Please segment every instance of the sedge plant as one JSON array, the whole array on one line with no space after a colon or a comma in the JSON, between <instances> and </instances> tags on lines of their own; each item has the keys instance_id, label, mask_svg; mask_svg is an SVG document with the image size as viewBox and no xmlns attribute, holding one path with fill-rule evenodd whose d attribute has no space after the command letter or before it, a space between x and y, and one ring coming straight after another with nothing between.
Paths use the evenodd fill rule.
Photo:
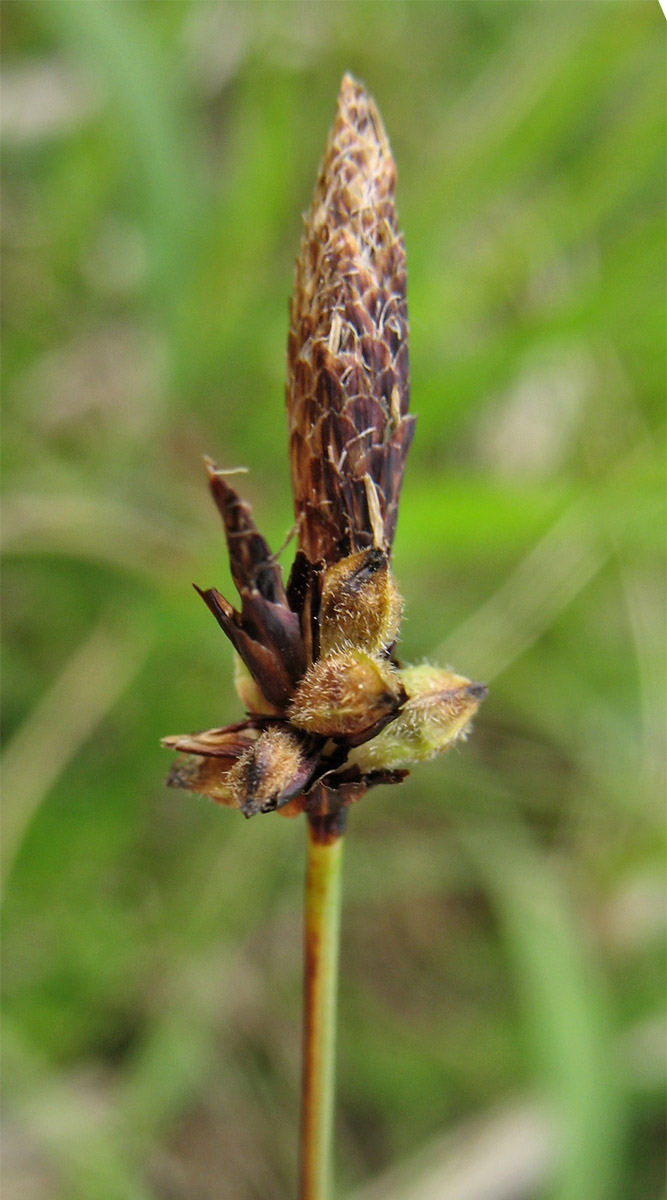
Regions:
<instances>
[{"instance_id":1,"label":"sedge plant","mask_svg":"<svg viewBox=\"0 0 667 1200\"><path fill-rule=\"evenodd\" d=\"M201 794L248 817L275 811L286 817L306 816L307 836L300 1181L299 1200L328 1200L334 1104L334 1060L342 849L348 808L378 784L400 784L412 764L443 751L466 732L487 688L441 667L402 665L395 653L403 607L390 565L403 471L416 420L408 413L409 381L405 254L394 205L395 166L378 111L360 83L345 75L297 259L288 341L287 404L290 461L298 546L287 584L248 507L212 460L206 460L210 488L223 522L240 607L235 608L213 587L199 593L235 648L236 684L246 715L232 726L163 740L179 754L167 783Z\"/></svg>"}]
</instances>

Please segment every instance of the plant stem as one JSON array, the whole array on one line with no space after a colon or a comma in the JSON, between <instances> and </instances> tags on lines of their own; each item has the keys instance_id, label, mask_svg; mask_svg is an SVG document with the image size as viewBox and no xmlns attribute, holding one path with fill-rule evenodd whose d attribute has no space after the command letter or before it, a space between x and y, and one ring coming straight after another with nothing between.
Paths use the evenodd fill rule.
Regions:
<instances>
[{"instance_id":1,"label":"plant stem","mask_svg":"<svg viewBox=\"0 0 667 1200\"><path fill-rule=\"evenodd\" d=\"M334 1099L336 1011L341 894L341 871L343 840L341 823L329 817L310 816L308 820L307 867L305 888L303 1048L301 1108L300 1179L299 1200L329 1200Z\"/></svg>"}]
</instances>

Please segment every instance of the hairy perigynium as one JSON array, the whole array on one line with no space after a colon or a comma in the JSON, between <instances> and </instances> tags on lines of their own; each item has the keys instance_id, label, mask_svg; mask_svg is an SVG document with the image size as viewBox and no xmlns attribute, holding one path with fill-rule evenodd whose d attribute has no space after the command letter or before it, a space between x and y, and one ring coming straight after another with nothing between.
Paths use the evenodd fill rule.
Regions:
<instances>
[{"instance_id":1,"label":"hairy perigynium","mask_svg":"<svg viewBox=\"0 0 667 1200\"><path fill-rule=\"evenodd\" d=\"M249 508L210 459L206 462L211 492L224 522L233 579L241 600L238 612L214 587L200 593L236 650L235 683L248 715L232 727L163 740L183 756L173 765L168 784L203 794L248 816L277 809L286 815L334 816L376 784L401 782L411 764L440 753L464 734L487 689L447 670L430 666L402 667L394 655L403 605L391 572L390 558L404 464L415 426L408 412L408 362L405 257L394 205L395 166L376 107L359 84L345 76L297 261L288 346L287 408L298 549L287 587Z\"/></svg>"}]
</instances>

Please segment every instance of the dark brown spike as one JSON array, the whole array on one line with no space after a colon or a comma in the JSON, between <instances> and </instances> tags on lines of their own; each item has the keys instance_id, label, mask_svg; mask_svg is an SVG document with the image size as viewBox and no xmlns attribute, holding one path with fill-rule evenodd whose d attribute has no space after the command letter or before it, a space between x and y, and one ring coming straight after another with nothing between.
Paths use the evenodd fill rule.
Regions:
<instances>
[{"instance_id":1,"label":"dark brown spike","mask_svg":"<svg viewBox=\"0 0 667 1200\"><path fill-rule=\"evenodd\" d=\"M394 206L395 166L377 108L361 86L347 74L342 83L335 120L328 140L297 263L288 348L287 406L294 501L299 528L299 545L310 561L331 561L373 545L390 551L396 524L397 506L405 460L414 430L414 418L407 415L409 397L405 257Z\"/></svg>"}]
</instances>

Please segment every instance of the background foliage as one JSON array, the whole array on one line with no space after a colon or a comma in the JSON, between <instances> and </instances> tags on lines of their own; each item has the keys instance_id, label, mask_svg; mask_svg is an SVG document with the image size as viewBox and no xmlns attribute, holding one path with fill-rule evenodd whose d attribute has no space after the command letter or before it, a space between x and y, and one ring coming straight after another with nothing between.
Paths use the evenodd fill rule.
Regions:
<instances>
[{"instance_id":1,"label":"background foliage","mask_svg":"<svg viewBox=\"0 0 667 1200\"><path fill-rule=\"evenodd\" d=\"M218 522L206 492L200 455L251 468L245 485L261 528L280 546L291 523L282 393L287 300L301 225L343 70L360 75L378 100L399 166L399 206L408 252L416 440L408 466L394 565L407 600L403 658L434 657L492 685L470 743L397 788L374 791L352 816L345 872L337 1150L339 1194L392 1199L550 1196L554 1200L645 1200L662 1195L662 871L664 694L662 629L664 350L664 22L656 3L232 3L19 2L3 5L4 249L4 1060L6 1200L276 1200L294 1193L304 828L276 817L249 821L162 786L168 763L158 737L237 718L228 647L189 582L231 590Z\"/></svg>"}]
</instances>

